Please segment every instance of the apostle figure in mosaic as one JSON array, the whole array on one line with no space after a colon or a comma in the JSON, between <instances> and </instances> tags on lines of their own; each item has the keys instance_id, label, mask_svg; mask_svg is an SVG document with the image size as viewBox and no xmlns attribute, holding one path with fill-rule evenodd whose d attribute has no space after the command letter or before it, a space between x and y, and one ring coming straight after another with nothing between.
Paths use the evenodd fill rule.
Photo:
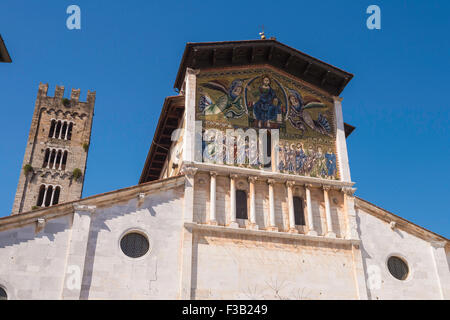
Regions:
<instances>
[{"instance_id":1,"label":"apostle figure in mosaic","mask_svg":"<svg viewBox=\"0 0 450 320\"><path fill-rule=\"evenodd\" d=\"M202 85L203 87L224 93L215 102L206 94L200 95L199 106L199 110L206 115L213 115L221 113L228 119L239 118L246 113L246 108L244 107L242 95L243 89L243 80L239 79L235 79L228 88L218 80L210 81Z\"/></svg>"},{"instance_id":2,"label":"apostle figure in mosaic","mask_svg":"<svg viewBox=\"0 0 450 320\"><path fill-rule=\"evenodd\" d=\"M328 151L325 155L327 171L327 174L329 178L335 177L337 169L336 166L336 155L329 150Z\"/></svg>"}]
</instances>

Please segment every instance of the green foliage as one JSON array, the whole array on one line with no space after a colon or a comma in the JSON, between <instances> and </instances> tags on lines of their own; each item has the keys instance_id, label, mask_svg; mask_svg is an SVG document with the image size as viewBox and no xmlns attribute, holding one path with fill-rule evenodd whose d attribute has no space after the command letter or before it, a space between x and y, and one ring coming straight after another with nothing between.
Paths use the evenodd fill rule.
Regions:
<instances>
[{"instance_id":1,"label":"green foliage","mask_svg":"<svg viewBox=\"0 0 450 320\"><path fill-rule=\"evenodd\" d=\"M82 169L76 168L74 169L72 174L74 179L77 180L82 176L82 171L80 170Z\"/></svg>"},{"instance_id":2,"label":"green foliage","mask_svg":"<svg viewBox=\"0 0 450 320\"><path fill-rule=\"evenodd\" d=\"M67 98L63 98L62 100L62 104L67 107L70 105L70 100Z\"/></svg>"},{"instance_id":3,"label":"green foliage","mask_svg":"<svg viewBox=\"0 0 450 320\"><path fill-rule=\"evenodd\" d=\"M23 168L23 171L26 177L28 174L29 173L33 171L33 170L32 166L30 164L26 164Z\"/></svg>"},{"instance_id":4,"label":"green foliage","mask_svg":"<svg viewBox=\"0 0 450 320\"><path fill-rule=\"evenodd\" d=\"M82 143L84 144L82 145L85 152L87 152L89 148L89 143L85 142L86 143Z\"/></svg>"}]
</instances>

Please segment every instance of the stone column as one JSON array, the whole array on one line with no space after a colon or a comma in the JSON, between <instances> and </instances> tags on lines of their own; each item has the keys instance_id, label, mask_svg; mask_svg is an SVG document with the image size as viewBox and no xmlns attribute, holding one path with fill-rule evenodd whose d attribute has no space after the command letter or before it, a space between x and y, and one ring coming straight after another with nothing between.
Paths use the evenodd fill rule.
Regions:
<instances>
[{"instance_id":1,"label":"stone column","mask_svg":"<svg viewBox=\"0 0 450 320\"><path fill-rule=\"evenodd\" d=\"M334 231L333 230L332 221L330 204L329 199L329 193L328 193L331 188L330 186L323 186L324 197L325 207L326 217L327 229L327 233L326 235L327 237L336 238L336 235Z\"/></svg>"},{"instance_id":2,"label":"stone column","mask_svg":"<svg viewBox=\"0 0 450 320\"><path fill-rule=\"evenodd\" d=\"M231 174L230 177L230 224L229 226L234 228L238 228L239 226L236 219L236 188L235 183L238 176L239 175L233 174Z\"/></svg>"},{"instance_id":3,"label":"stone column","mask_svg":"<svg viewBox=\"0 0 450 320\"><path fill-rule=\"evenodd\" d=\"M46 197L48 189L48 187L49 186L45 185L45 189L43 199L41 206L41 207L45 207Z\"/></svg>"},{"instance_id":4,"label":"stone column","mask_svg":"<svg viewBox=\"0 0 450 320\"><path fill-rule=\"evenodd\" d=\"M316 232L314 228L313 217L312 207L311 194L311 190L312 186L311 184L307 184L305 185L306 197L307 210L308 222L308 235L318 236L317 235L317 230Z\"/></svg>"},{"instance_id":5,"label":"stone column","mask_svg":"<svg viewBox=\"0 0 450 320\"><path fill-rule=\"evenodd\" d=\"M217 225L216 214L216 179L217 173L215 172L210 172L210 219L209 223L213 225Z\"/></svg>"},{"instance_id":6,"label":"stone column","mask_svg":"<svg viewBox=\"0 0 450 320\"><path fill-rule=\"evenodd\" d=\"M52 206L55 193L56 187L55 185L54 187L53 185L51 198L49 206Z\"/></svg>"},{"instance_id":7,"label":"stone column","mask_svg":"<svg viewBox=\"0 0 450 320\"><path fill-rule=\"evenodd\" d=\"M249 183L250 195L250 220L249 229L253 229L256 230L258 229L258 225L256 223L256 209L255 190L255 183L258 177L252 176L248 178Z\"/></svg>"},{"instance_id":8,"label":"stone column","mask_svg":"<svg viewBox=\"0 0 450 320\"><path fill-rule=\"evenodd\" d=\"M275 181L272 179L268 179L267 182L269 186L269 228L267 228L271 231L278 231L278 228L276 227L275 218L275 208L274 189L274 185Z\"/></svg>"},{"instance_id":9,"label":"stone column","mask_svg":"<svg viewBox=\"0 0 450 320\"><path fill-rule=\"evenodd\" d=\"M286 183L288 198L288 202L289 222L289 228L290 226L289 232L296 233L298 233L298 231L295 227L295 214L294 210L293 193L293 188L295 184L293 181L287 181Z\"/></svg>"}]
</instances>

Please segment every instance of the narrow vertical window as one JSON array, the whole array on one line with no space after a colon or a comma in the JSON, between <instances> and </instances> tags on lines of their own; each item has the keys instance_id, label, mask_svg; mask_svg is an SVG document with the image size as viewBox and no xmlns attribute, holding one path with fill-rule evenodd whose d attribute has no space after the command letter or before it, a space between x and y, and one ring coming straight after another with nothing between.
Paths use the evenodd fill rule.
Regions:
<instances>
[{"instance_id":1,"label":"narrow vertical window","mask_svg":"<svg viewBox=\"0 0 450 320\"><path fill-rule=\"evenodd\" d=\"M44 202L44 206L46 207L50 206L51 202L51 200L53 192L53 188L52 186L48 186L47 189L47 191Z\"/></svg>"},{"instance_id":2,"label":"narrow vertical window","mask_svg":"<svg viewBox=\"0 0 450 320\"><path fill-rule=\"evenodd\" d=\"M52 138L54 134L56 124L56 120L53 120L52 119L50 128L49 133L49 138Z\"/></svg>"},{"instance_id":3,"label":"narrow vertical window","mask_svg":"<svg viewBox=\"0 0 450 320\"><path fill-rule=\"evenodd\" d=\"M67 140L71 140L72 134L73 123L71 122L70 121L67 131Z\"/></svg>"},{"instance_id":4,"label":"narrow vertical window","mask_svg":"<svg viewBox=\"0 0 450 320\"><path fill-rule=\"evenodd\" d=\"M53 198L52 205L54 205L58 204L59 200L60 192L61 188L59 186L55 188Z\"/></svg>"},{"instance_id":5,"label":"narrow vertical window","mask_svg":"<svg viewBox=\"0 0 450 320\"><path fill-rule=\"evenodd\" d=\"M63 157L62 160L62 165L61 170L65 170L67 161L68 151L64 151Z\"/></svg>"},{"instance_id":6,"label":"narrow vertical window","mask_svg":"<svg viewBox=\"0 0 450 320\"><path fill-rule=\"evenodd\" d=\"M36 205L38 206L42 206L43 204L44 197L45 191L45 185L41 185L40 190L39 188L39 192L38 199Z\"/></svg>"},{"instance_id":7,"label":"narrow vertical window","mask_svg":"<svg viewBox=\"0 0 450 320\"><path fill-rule=\"evenodd\" d=\"M67 123L68 122L64 121L62 126L61 139L64 139L66 137L67 129Z\"/></svg>"},{"instance_id":8,"label":"narrow vertical window","mask_svg":"<svg viewBox=\"0 0 450 320\"><path fill-rule=\"evenodd\" d=\"M44 160L43 163L42 167L44 168L47 167L50 155L50 149L46 149L45 152Z\"/></svg>"},{"instance_id":9,"label":"narrow vertical window","mask_svg":"<svg viewBox=\"0 0 450 320\"><path fill-rule=\"evenodd\" d=\"M248 219L247 210L247 195L245 191L241 190L236 190L236 218L241 219Z\"/></svg>"},{"instance_id":10,"label":"narrow vertical window","mask_svg":"<svg viewBox=\"0 0 450 320\"><path fill-rule=\"evenodd\" d=\"M56 152L58 153L57 154L55 164L55 168L57 169L61 169L60 166L61 161L62 157L62 151L60 150Z\"/></svg>"},{"instance_id":11,"label":"narrow vertical window","mask_svg":"<svg viewBox=\"0 0 450 320\"><path fill-rule=\"evenodd\" d=\"M265 150L265 154L268 156L266 157L270 160L263 166L266 168L270 168L271 166L272 147L271 133L270 130L267 130L266 141Z\"/></svg>"},{"instance_id":12,"label":"narrow vertical window","mask_svg":"<svg viewBox=\"0 0 450 320\"><path fill-rule=\"evenodd\" d=\"M54 148L51 152L49 163L49 167L52 168L53 168L55 161L56 155L56 151Z\"/></svg>"},{"instance_id":13,"label":"narrow vertical window","mask_svg":"<svg viewBox=\"0 0 450 320\"><path fill-rule=\"evenodd\" d=\"M303 199L299 197L293 197L294 209L294 215L295 225L305 225L304 213L303 208Z\"/></svg>"},{"instance_id":14,"label":"narrow vertical window","mask_svg":"<svg viewBox=\"0 0 450 320\"><path fill-rule=\"evenodd\" d=\"M61 128L61 121L58 121L56 125L56 129L54 130L56 130L55 134L55 138L60 138Z\"/></svg>"}]
</instances>

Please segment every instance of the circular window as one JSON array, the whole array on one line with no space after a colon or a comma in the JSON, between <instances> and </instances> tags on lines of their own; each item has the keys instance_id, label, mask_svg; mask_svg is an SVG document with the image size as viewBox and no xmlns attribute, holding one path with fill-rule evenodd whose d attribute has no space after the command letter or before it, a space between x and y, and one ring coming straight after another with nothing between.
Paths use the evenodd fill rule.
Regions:
<instances>
[{"instance_id":1,"label":"circular window","mask_svg":"<svg viewBox=\"0 0 450 320\"><path fill-rule=\"evenodd\" d=\"M1 287L0 288L0 300L7 300L7 294L5 290Z\"/></svg>"},{"instance_id":2,"label":"circular window","mask_svg":"<svg viewBox=\"0 0 450 320\"><path fill-rule=\"evenodd\" d=\"M387 263L389 271L396 279L401 280L405 280L409 274L409 270L408 266L404 260L398 257L394 256L393 256L388 259Z\"/></svg>"},{"instance_id":3,"label":"circular window","mask_svg":"<svg viewBox=\"0 0 450 320\"><path fill-rule=\"evenodd\" d=\"M141 257L147 253L149 249L149 242L147 238L143 234L135 232L126 234L121 240L120 243L121 250L129 257L133 258L137 258Z\"/></svg>"}]
</instances>

